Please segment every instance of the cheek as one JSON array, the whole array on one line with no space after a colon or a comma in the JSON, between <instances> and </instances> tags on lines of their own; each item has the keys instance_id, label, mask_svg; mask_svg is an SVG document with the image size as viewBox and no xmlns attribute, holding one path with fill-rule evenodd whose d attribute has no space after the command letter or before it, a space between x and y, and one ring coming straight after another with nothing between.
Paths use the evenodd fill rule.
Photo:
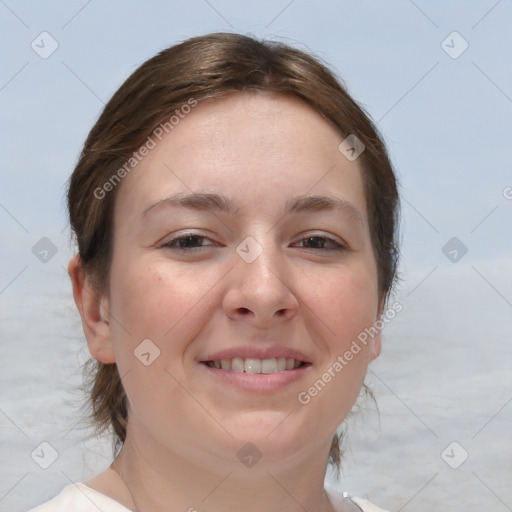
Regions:
<instances>
[{"instance_id":1,"label":"cheek","mask_svg":"<svg viewBox=\"0 0 512 512\"><path fill-rule=\"evenodd\" d=\"M144 336L151 334L161 338L170 331L185 317L204 294L203 289L207 282L187 275L172 267L142 259L129 268L121 269L122 276L112 280L113 288L116 292L112 300L112 306L116 313L124 319L133 335Z\"/></svg>"},{"instance_id":2,"label":"cheek","mask_svg":"<svg viewBox=\"0 0 512 512\"><path fill-rule=\"evenodd\" d=\"M113 340L116 360L121 370L131 368L134 362L134 352L142 341L149 339L154 343L160 352L158 361L161 367L179 368L188 344L199 332L215 307L212 298L215 294L215 285L220 279L218 272L214 271L204 274L198 279L198 271L185 270L177 266L172 266L161 261L148 258L141 258L129 266L118 265L111 278L113 326Z\"/></svg>"},{"instance_id":3,"label":"cheek","mask_svg":"<svg viewBox=\"0 0 512 512\"><path fill-rule=\"evenodd\" d=\"M209 286L210 279L194 280L193 276L169 270L168 266L156 264L142 260L126 268L119 265L111 277L112 291L112 338L118 368L129 400L131 413L148 428L153 428L155 421L161 421L167 425L176 420L165 404L180 404L181 410L186 411L194 405L179 383L185 381L183 359L187 346L202 327L197 313L205 309L205 301L201 300Z\"/></svg>"},{"instance_id":4,"label":"cheek","mask_svg":"<svg viewBox=\"0 0 512 512\"><path fill-rule=\"evenodd\" d=\"M341 350L367 328L373 325L377 317L378 303L378 297L376 279L367 266L359 272L345 272L333 273L320 281L325 284L316 286L317 292L309 298L309 305L316 314L319 322L324 324L327 337L331 349Z\"/></svg>"},{"instance_id":5,"label":"cheek","mask_svg":"<svg viewBox=\"0 0 512 512\"><path fill-rule=\"evenodd\" d=\"M326 355L316 369L312 377L300 391L297 400L296 411L303 416L303 430L322 433L322 438L332 435L334 431L348 415L358 397L368 368L370 343L365 344L358 341L358 335L375 322L376 308L376 298L361 281L350 277L340 278L321 288L323 294L318 296L314 312L318 315L316 331L326 333L319 347L325 351Z\"/></svg>"},{"instance_id":6,"label":"cheek","mask_svg":"<svg viewBox=\"0 0 512 512\"><path fill-rule=\"evenodd\" d=\"M317 330L325 334L322 348L326 351L326 355L317 371L308 388L303 389L299 400L300 406L309 409L307 416L311 426L320 429L336 428L346 417L358 397L368 368L371 340L368 335L363 343L358 337L374 324L377 314L377 298L376 285L363 275L349 274L331 278L324 286L320 288L310 304L317 317Z\"/></svg>"}]
</instances>

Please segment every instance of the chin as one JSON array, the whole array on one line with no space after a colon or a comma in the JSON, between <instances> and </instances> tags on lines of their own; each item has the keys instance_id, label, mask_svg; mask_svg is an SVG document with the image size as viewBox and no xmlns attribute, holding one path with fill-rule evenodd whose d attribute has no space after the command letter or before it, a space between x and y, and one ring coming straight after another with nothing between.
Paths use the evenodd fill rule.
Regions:
<instances>
[{"instance_id":1,"label":"chin","mask_svg":"<svg viewBox=\"0 0 512 512\"><path fill-rule=\"evenodd\" d=\"M280 411L255 411L241 415L226 429L232 434L234 438L225 439L239 460L245 456L261 457L260 462L262 467L266 463L283 463L285 459L297 457L298 453L303 452L318 433L310 432L303 424L298 422L293 413Z\"/></svg>"}]
</instances>

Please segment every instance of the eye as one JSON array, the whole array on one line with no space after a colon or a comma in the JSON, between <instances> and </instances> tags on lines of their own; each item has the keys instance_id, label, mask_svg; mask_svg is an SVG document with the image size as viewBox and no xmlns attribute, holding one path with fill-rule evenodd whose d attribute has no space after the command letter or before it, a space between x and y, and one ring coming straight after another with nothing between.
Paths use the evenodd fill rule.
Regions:
<instances>
[{"instance_id":1,"label":"eye","mask_svg":"<svg viewBox=\"0 0 512 512\"><path fill-rule=\"evenodd\" d=\"M297 244L301 247L312 249L331 250L345 250L346 247L333 239L325 236L316 235L313 235L302 238Z\"/></svg>"},{"instance_id":2,"label":"eye","mask_svg":"<svg viewBox=\"0 0 512 512\"><path fill-rule=\"evenodd\" d=\"M169 240L161 245L161 247L180 250L191 250L198 249L202 247L215 245L209 238L204 236L192 233L186 233L182 235Z\"/></svg>"}]
</instances>

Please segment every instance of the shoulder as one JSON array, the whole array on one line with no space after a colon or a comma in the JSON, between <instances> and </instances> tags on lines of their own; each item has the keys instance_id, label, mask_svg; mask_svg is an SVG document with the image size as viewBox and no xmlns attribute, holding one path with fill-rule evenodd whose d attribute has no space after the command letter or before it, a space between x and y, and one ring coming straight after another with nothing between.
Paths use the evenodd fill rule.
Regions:
<instances>
[{"instance_id":1,"label":"shoulder","mask_svg":"<svg viewBox=\"0 0 512 512\"><path fill-rule=\"evenodd\" d=\"M387 512L368 501L364 499L355 497L346 492L341 492L332 486L328 484L325 488L329 497L331 501L335 506L339 507L339 510L346 510L346 504L344 508L342 503L350 502L355 505L357 509L363 512Z\"/></svg>"},{"instance_id":2,"label":"shoulder","mask_svg":"<svg viewBox=\"0 0 512 512\"><path fill-rule=\"evenodd\" d=\"M76 483L64 487L60 494L51 500L37 507L30 510L29 512L68 512L73 509L73 512L98 512L99 509L103 512L131 512L119 503L97 491L94 490L81 483Z\"/></svg>"},{"instance_id":3,"label":"shoulder","mask_svg":"<svg viewBox=\"0 0 512 512\"><path fill-rule=\"evenodd\" d=\"M354 503L360 507L363 512L387 512L366 500L359 498L353 497L349 497Z\"/></svg>"}]
</instances>

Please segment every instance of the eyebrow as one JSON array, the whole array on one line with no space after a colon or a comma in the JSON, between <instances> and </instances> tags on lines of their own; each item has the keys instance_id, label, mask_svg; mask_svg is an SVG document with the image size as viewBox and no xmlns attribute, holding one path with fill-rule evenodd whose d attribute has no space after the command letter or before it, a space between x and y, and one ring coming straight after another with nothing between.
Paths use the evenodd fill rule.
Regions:
<instances>
[{"instance_id":1,"label":"eyebrow","mask_svg":"<svg viewBox=\"0 0 512 512\"><path fill-rule=\"evenodd\" d=\"M235 207L234 203L228 198L215 193L188 193L190 194L177 193L159 200L148 207L141 214L145 215L150 211L157 207L164 205L173 206L177 206L195 210L208 210L215 211L232 215L238 215L239 209Z\"/></svg>"},{"instance_id":2,"label":"eyebrow","mask_svg":"<svg viewBox=\"0 0 512 512\"><path fill-rule=\"evenodd\" d=\"M340 198L317 195L306 195L297 197L287 203L285 214L327 210L327 211L340 210L356 218L362 224L364 224L362 215L358 208L355 205L348 201Z\"/></svg>"},{"instance_id":3,"label":"eyebrow","mask_svg":"<svg viewBox=\"0 0 512 512\"><path fill-rule=\"evenodd\" d=\"M212 211L235 216L239 214L239 208L235 206L234 202L227 197L214 193L177 193L162 199L148 206L142 213L143 217L152 210L163 205L183 207L188 209ZM364 224L362 214L356 206L346 200L339 198L317 195L305 195L296 197L291 200L287 201L285 208L285 216L292 213L298 213L335 210L340 210L354 217L362 224Z\"/></svg>"}]
</instances>

